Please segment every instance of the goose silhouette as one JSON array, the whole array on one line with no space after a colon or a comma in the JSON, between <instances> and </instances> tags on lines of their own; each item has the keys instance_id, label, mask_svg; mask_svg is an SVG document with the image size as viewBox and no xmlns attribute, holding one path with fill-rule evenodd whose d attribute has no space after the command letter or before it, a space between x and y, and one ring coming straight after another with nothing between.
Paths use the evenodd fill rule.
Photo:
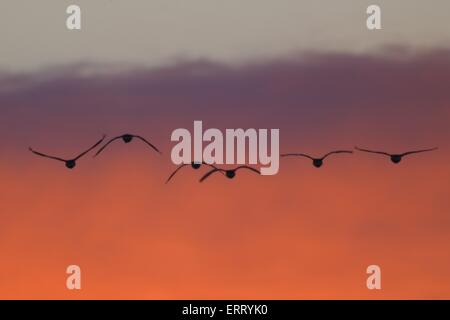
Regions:
<instances>
[{"instance_id":1,"label":"goose silhouette","mask_svg":"<svg viewBox=\"0 0 450 320\"><path fill-rule=\"evenodd\" d=\"M342 150L336 150L338 151L333 151L326 154L323 157L319 158L315 158L309 155L301 153L297 153L281 154L281 157L288 157L292 156L305 157L311 159L314 167L318 168L322 167L324 160L329 156L333 154L342 154L340 153L352 154L353 152L354 151Z\"/></svg>"},{"instance_id":2,"label":"goose silhouette","mask_svg":"<svg viewBox=\"0 0 450 320\"><path fill-rule=\"evenodd\" d=\"M260 171L254 168L244 165L233 169L224 170L226 169L215 168L206 173L200 180L201 183L213 174L217 172L220 172L224 174L227 178L231 179L235 178L237 170L246 169L254 172L258 174L260 174Z\"/></svg>"},{"instance_id":3,"label":"goose silhouette","mask_svg":"<svg viewBox=\"0 0 450 320\"><path fill-rule=\"evenodd\" d=\"M58 157L47 155L40 152L34 150L30 147L29 146L29 150L36 155L55 160L61 161L65 163L65 165L68 169L72 169L75 168L77 160L78 160L93 149L97 147L98 145L102 143L106 136L104 135L102 138L91 147L85 151L80 154L76 157L72 159L65 159Z\"/></svg>"},{"instance_id":4,"label":"goose silhouette","mask_svg":"<svg viewBox=\"0 0 450 320\"><path fill-rule=\"evenodd\" d=\"M197 170L203 165L205 165L211 167L215 169L216 168L214 165L210 164L208 164L202 161L203 162L191 162L191 164L182 164L177 167L168 178L166 182L166 184L174 177L179 170L186 166L190 166L189 165L193 168L191 169Z\"/></svg>"},{"instance_id":5,"label":"goose silhouette","mask_svg":"<svg viewBox=\"0 0 450 320\"><path fill-rule=\"evenodd\" d=\"M426 149L411 151L406 152L399 154L392 154L385 152L380 151L376 151L355 147L356 150L369 153L379 154L384 155L390 157L390 160L395 164L396 164L400 163L404 156L405 156L418 153L428 152L433 151L438 149L437 147L435 148Z\"/></svg>"},{"instance_id":6,"label":"goose silhouette","mask_svg":"<svg viewBox=\"0 0 450 320\"><path fill-rule=\"evenodd\" d=\"M132 142L134 138L140 139L142 141L150 147L157 152L161 154L161 152L152 144L148 141L142 137L138 135L128 134L123 134L123 135L115 137L111 139L103 146L99 149L95 155L95 157L99 155L108 145L115 141L119 139L122 139L124 143L128 143Z\"/></svg>"}]
</instances>

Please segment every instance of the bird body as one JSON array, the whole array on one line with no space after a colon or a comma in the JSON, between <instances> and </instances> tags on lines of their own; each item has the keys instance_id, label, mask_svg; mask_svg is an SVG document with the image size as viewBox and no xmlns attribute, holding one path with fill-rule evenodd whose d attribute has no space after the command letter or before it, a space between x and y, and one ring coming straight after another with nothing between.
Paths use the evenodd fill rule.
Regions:
<instances>
[{"instance_id":1,"label":"bird body","mask_svg":"<svg viewBox=\"0 0 450 320\"><path fill-rule=\"evenodd\" d=\"M73 169L76 165L76 161L74 160L67 160L65 163L66 167L70 169Z\"/></svg>"},{"instance_id":2,"label":"bird body","mask_svg":"<svg viewBox=\"0 0 450 320\"><path fill-rule=\"evenodd\" d=\"M316 168L320 168L323 164L323 159L313 159L313 164Z\"/></svg>"},{"instance_id":3,"label":"bird body","mask_svg":"<svg viewBox=\"0 0 450 320\"><path fill-rule=\"evenodd\" d=\"M402 156L400 155L391 155L390 157L392 162L396 164L400 163L401 159L402 161Z\"/></svg>"},{"instance_id":4,"label":"bird body","mask_svg":"<svg viewBox=\"0 0 450 320\"><path fill-rule=\"evenodd\" d=\"M226 169L225 174L227 177L227 178L231 179L235 177L236 175L236 171L232 170L227 170Z\"/></svg>"},{"instance_id":5,"label":"bird body","mask_svg":"<svg viewBox=\"0 0 450 320\"><path fill-rule=\"evenodd\" d=\"M124 134L122 137L123 141L126 143L128 143L132 141L134 136L130 134Z\"/></svg>"}]
</instances>

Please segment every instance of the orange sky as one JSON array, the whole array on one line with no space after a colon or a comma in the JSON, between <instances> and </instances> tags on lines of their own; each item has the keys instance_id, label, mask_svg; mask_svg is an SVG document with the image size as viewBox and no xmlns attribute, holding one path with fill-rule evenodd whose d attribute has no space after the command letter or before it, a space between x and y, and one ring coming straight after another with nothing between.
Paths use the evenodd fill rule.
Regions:
<instances>
[{"instance_id":1,"label":"orange sky","mask_svg":"<svg viewBox=\"0 0 450 320\"><path fill-rule=\"evenodd\" d=\"M450 260L448 253L450 220L449 216L448 187L450 172L443 153L436 157L414 157L397 167L383 158L360 155L337 157L318 170L302 159L283 160L281 171L276 177L258 176L243 172L233 182L217 176L201 185L197 183L198 173L188 169L174 179L173 184L163 185L170 167L161 160L134 146L120 159L117 154L130 146L117 146L115 154L106 159L80 164L79 170L71 172L57 163L37 159L32 170L15 165L6 170L8 185L1 184L3 221L1 231L1 298L168 298L172 299L201 298L261 298L274 299L321 298L449 298ZM79 294L65 289L65 268L70 264L79 264L82 270L83 288ZM365 286L365 267L377 263L382 269L382 292L368 291Z\"/></svg>"}]
</instances>

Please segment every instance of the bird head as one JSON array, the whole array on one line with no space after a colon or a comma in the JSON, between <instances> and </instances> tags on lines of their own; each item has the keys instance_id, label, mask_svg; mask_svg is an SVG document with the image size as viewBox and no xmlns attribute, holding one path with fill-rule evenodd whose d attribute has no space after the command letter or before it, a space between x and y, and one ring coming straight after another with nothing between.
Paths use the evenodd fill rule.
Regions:
<instances>
[{"instance_id":1,"label":"bird head","mask_svg":"<svg viewBox=\"0 0 450 320\"><path fill-rule=\"evenodd\" d=\"M227 177L227 178L231 179L235 177L236 173L234 170L227 170L225 174Z\"/></svg>"},{"instance_id":2,"label":"bird head","mask_svg":"<svg viewBox=\"0 0 450 320\"><path fill-rule=\"evenodd\" d=\"M313 164L316 168L320 168L323 164L323 160L321 159L314 159L313 162Z\"/></svg>"},{"instance_id":3,"label":"bird head","mask_svg":"<svg viewBox=\"0 0 450 320\"><path fill-rule=\"evenodd\" d=\"M396 164L397 164L402 160L402 156L398 155L391 155L391 161Z\"/></svg>"},{"instance_id":4,"label":"bird head","mask_svg":"<svg viewBox=\"0 0 450 320\"><path fill-rule=\"evenodd\" d=\"M132 142L130 141L133 139L133 135L129 134L126 134L122 136L123 141L126 143Z\"/></svg>"},{"instance_id":5,"label":"bird head","mask_svg":"<svg viewBox=\"0 0 450 320\"><path fill-rule=\"evenodd\" d=\"M200 168L201 167L201 163L193 162L191 164L192 168L196 170Z\"/></svg>"},{"instance_id":6,"label":"bird head","mask_svg":"<svg viewBox=\"0 0 450 320\"><path fill-rule=\"evenodd\" d=\"M65 162L65 166L70 169L73 169L76 165L76 164L75 160L69 160Z\"/></svg>"}]
</instances>

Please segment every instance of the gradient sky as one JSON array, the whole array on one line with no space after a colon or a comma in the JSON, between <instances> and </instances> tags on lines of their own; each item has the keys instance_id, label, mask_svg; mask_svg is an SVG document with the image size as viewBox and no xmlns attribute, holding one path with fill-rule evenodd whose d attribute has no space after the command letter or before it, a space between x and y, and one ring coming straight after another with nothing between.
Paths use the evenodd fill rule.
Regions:
<instances>
[{"instance_id":1,"label":"gradient sky","mask_svg":"<svg viewBox=\"0 0 450 320\"><path fill-rule=\"evenodd\" d=\"M1 28L2 41L9 43L0 63L8 72L0 73L0 133L2 137L0 157L0 298L139 298L178 299L251 298L255 299L350 298L379 299L450 298L450 215L449 188L450 52L437 15L446 11L417 2L413 12L396 2L390 21L403 31L384 30L385 35L369 40L350 27L349 19L340 13L336 16L347 28L342 34L307 15L308 21L294 17L301 3L311 10L313 2L287 1L240 4L239 10L232 10L234 2L221 3L213 15L202 15L213 8L198 0L182 13L185 4L154 1L152 5L166 8L167 16L144 9L148 2L136 1L136 6L128 6L107 0L111 16L126 15L129 23L99 19L68 46L63 31L49 27L57 18L56 11L44 10L43 28ZM233 181L217 176L199 185L200 173L187 169L167 185L163 183L174 168L170 160L170 133L177 128L192 128L193 120L202 120L205 128L280 128L281 152L303 152L320 155L332 149L358 146L395 152L439 146L438 152L413 156L396 166L383 156L358 153L331 157L319 171L305 159L283 159L278 176L258 176L243 172ZM34 156L27 147L68 158L91 145L104 133L112 136L127 132L138 133L146 137L163 150L162 157L138 142L127 145L118 142L96 159L86 156L72 172L61 163ZM65 289L66 266L77 263L82 269L82 290L78 293ZM382 291L367 291L365 270L369 264L379 264L382 270ZM25 7L25 1L4 1L10 12L0 23L20 23L13 17ZM419 30L399 26L398 21L412 21L420 12L428 16ZM284 27L265 34L262 22L266 17L285 22ZM179 15L192 16L189 27L169 24L171 10ZM137 12L159 17L159 29L146 27L158 19L138 20ZM356 1L343 1L339 10L356 14ZM253 14L260 18L252 30L242 26ZM214 31L223 29L222 37L206 34L195 36L197 30ZM248 48L237 45L251 34L253 41ZM142 41L144 34L156 35L159 31L158 41ZM233 24L223 17L228 10L235 14ZM216 29L204 29L208 19L217 23ZM103 12L96 4L91 11L97 16ZM321 45L334 38L337 45ZM317 33L306 32L302 22ZM376 53L360 49L374 46ZM337 10L323 10L325 17ZM147 54L159 47L157 56Z\"/></svg>"}]
</instances>

